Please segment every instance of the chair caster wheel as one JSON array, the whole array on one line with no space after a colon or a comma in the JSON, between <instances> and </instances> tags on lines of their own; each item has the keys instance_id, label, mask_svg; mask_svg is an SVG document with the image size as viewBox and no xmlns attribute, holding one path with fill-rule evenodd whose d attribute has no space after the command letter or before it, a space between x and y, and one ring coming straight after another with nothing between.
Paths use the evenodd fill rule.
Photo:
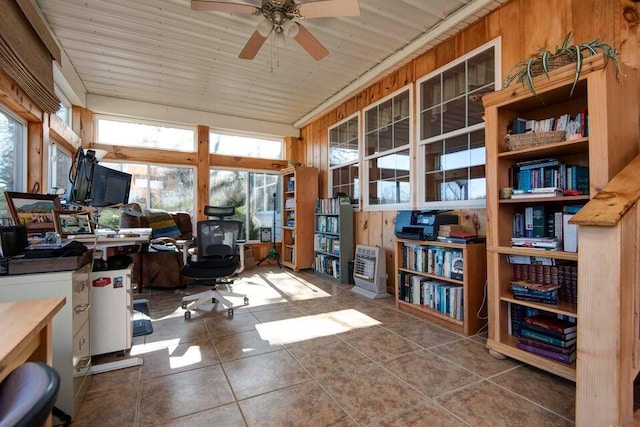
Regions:
<instances>
[{"instance_id":1,"label":"chair caster wheel","mask_svg":"<svg viewBox=\"0 0 640 427\"><path fill-rule=\"evenodd\" d=\"M186 302L182 302L181 304L181 308L184 309L188 308L187 307L187 303Z\"/></svg>"},{"instance_id":2,"label":"chair caster wheel","mask_svg":"<svg viewBox=\"0 0 640 427\"><path fill-rule=\"evenodd\" d=\"M213 304L217 303L217 299L216 298L212 298L212 302Z\"/></svg>"},{"instance_id":3,"label":"chair caster wheel","mask_svg":"<svg viewBox=\"0 0 640 427\"><path fill-rule=\"evenodd\" d=\"M228 314L229 316L233 316L234 312L233 308L229 308L228 310Z\"/></svg>"},{"instance_id":4,"label":"chair caster wheel","mask_svg":"<svg viewBox=\"0 0 640 427\"><path fill-rule=\"evenodd\" d=\"M244 297L244 305L249 305L249 299L248 297Z\"/></svg>"},{"instance_id":5,"label":"chair caster wheel","mask_svg":"<svg viewBox=\"0 0 640 427\"><path fill-rule=\"evenodd\" d=\"M191 313L190 311L186 311L184 314L185 319L190 319L191 317Z\"/></svg>"}]
</instances>

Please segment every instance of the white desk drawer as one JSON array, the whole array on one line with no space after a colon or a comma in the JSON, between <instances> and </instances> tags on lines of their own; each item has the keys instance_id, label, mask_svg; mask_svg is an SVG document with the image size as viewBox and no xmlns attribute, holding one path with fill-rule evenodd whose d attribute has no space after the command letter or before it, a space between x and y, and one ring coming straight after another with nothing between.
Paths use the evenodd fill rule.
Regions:
<instances>
[{"instance_id":1,"label":"white desk drawer","mask_svg":"<svg viewBox=\"0 0 640 427\"><path fill-rule=\"evenodd\" d=\"M87 265L73 274L72 279L72 326L72 333L75 335L80 327L86 322L89 317L90 299L89 274L89 266Z\"/></svg>"},{"instance_id":2,"label":"white desk drawer","mask_svg":"<svg viewBox=\"0 0 640 427\"><path fill-rule=\"evenodd\" d=\"M75 396L82 384L86 375L89 373L91 365L90 346L90 332L89 323L88 321L82 324L78 332L74 335L73 340L73 395Z\"/></svg>"}]
</instances>

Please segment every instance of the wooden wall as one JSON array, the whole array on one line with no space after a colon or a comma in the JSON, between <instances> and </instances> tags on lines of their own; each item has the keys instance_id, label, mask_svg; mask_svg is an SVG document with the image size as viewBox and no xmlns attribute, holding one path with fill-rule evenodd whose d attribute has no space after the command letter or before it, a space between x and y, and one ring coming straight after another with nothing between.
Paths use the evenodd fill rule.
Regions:
<instances>
[{"instance_id":1,"label":"wooden wall","mask_svg":"<svg viewBox=\"0 0 640 427\"><path fill-rule=\"evenodd\" d=\"M620 49L622 62L638 67L640 55L638 20L640 13L640 3L636 0L513 0L475 23L465 30L440 44L336 107L302 129L301 134L304 151L299 161L309 166L319 167L320 172L320 196L328 197L328 127L408 84L495 38L501 36L502 76L506 76L513 65L544 47L553 51L569 31L574 31L574 42L579 43L598 38ZM387 254L388 291L394 292L394 261L393 250L395 211L359 212L355 214L355 243L383 246ZM472 230L471 223L475 216L481 223L480 234L484 233L486 218L484 209L459 212L463 224Z\"/></svg>"}]
</instances>

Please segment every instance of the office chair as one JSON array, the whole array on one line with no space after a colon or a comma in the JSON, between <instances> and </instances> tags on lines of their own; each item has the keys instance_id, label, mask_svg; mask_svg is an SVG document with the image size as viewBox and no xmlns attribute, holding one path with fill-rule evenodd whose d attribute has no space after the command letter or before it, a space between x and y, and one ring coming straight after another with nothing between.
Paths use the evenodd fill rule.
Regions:
<instances>
[{"instance_id":1,"label":"office chair","mask_svg":"<svg viewBox=\"0 0 640 427\"><path fill-rule=\"evenodd\" d=\"M230 286L234 281L229 277L242 271L244 254L239 249L238 239L243 225L241 221L224 219L235 214L235 207L221 207L205 206L204 213L209 217L218 218L198 221L197 226L197 257L186 257L186 263L181 269L181 274L196 283L201 282L212 282L210 290L182 298L182 308L185 309L185 319L191 318L191 311L205 304L220 302L224 306L228 308L228 315L232 316L234 311L232 302L226 297L243 297L244 305L248 305L249 301L246 295L231 292ZM224 285L226 290L217 289L219 285Z\"/></svg>"},{"instance_id":2,"label":"office chair","mask_svg":"<svg viewBox=\"0 0 640 427\"><path fill-rule=\"evenodd\" d=\"M26 362L15 369L0 383L0 427L23 427L42 426L53 411L60 384L60 378L57 372L50 366L41 362Z\"/></svg>"}]
</instances>

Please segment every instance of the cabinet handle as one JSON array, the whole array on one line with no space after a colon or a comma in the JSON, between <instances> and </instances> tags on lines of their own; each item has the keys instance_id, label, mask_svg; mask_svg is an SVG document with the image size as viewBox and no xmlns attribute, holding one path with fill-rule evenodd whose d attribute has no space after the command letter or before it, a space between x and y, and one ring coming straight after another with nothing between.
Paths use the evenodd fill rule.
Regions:
<instances>
[{"instance_id":1,"label":"cabinet handle","mask_svg":"<svg viewBox=\"0 0 640 427\"><path fill-rule=\"evenodd\" d=\"M86 286L86 281L83 281L79 283L78 288L78 293L82 293Z\"/></svg>"},{"instance_id":2,"label":"cabinet handle","mask_svg":"<svg viewBox=\"0 0 640 427\"><path fill-rule=\"evenodd\" d=\"M75 369L79 372L89 367L89 366L91 362L91 358L90 356L86 356L79 359Z\"/></svg>"},{"instance_id":3,"label":"cabinet handle","mask_svg":"<svg viewBox=\"0 0 640 427\"><path fill-rule=\"evenodd\" d=\"M90 304L83 304L81 305L75 306L74 310L75 310L76 313L79 313L87 311L90 307Z\"/></svg>"}]
</instances>

